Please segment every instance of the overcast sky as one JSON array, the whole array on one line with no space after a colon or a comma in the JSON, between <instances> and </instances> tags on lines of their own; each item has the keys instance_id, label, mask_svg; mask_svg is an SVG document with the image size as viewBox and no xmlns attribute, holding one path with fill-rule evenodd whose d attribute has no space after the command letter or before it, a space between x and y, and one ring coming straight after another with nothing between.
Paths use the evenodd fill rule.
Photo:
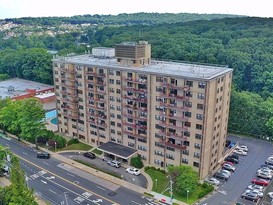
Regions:
<instances>
[{"instance_id":1,"label":"overcast sky","mask_svg":"<svg viewBox=\"0 0 273 205\"><path fill-rule=\"evenodd\" d=\"M68 16L88 14L113 14L126 13L149 12L154 12L163 13L167 12L172 13L205 13L209 14L213 13L222 14L235 14L251 16L268 17L273 17L273 13L272 0L0 0L0 19L8 18L23 17L62 16Z\"/></svg>"}]
</instances>

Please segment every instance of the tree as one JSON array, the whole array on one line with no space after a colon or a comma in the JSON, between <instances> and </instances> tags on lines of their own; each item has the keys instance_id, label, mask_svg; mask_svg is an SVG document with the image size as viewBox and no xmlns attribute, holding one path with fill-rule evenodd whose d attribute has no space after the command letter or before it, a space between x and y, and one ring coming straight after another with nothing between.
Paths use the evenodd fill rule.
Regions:
<instances>
[{"instance_id":1,"label":"tree","mask_svg":"<svg viewBox=\"0 0 273 205\"><path fill-rule=\"evenodd\" d=\"M138 156L131 158L131 165L137 168L141 169L143 167L143 163L141 158L138 154Z\"/></svg>"},{"instance_id":2,"label":"tree","mask_svg":"<svg viewBox=\"0 0 273 205\"><path fill-rule=\"evenodd\" d=\"M179 165L181 166L169 166L168 168L168 172L172 178L172 179L174 183L174 188L178 193L182 195L186 195L188 190L190 192L188 193L193 193L197 187L198 185L199 180L198 173L195 171L194 171L192 167L183 165Z\"/></svg>"}]
</instances>

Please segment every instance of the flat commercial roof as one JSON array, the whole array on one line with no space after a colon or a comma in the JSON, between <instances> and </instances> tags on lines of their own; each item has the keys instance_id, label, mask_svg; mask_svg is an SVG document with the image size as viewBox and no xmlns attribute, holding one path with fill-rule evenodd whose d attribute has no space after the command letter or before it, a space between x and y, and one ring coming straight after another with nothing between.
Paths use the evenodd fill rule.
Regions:
<instances>
[{"instance_id":1,"label":"flat commercial roof","mask_svg":"<svg viewBox=\"0 0 273 205\"><path fill-rule=\"evenodd\" d=\"M127 160L129 158L137 152L138 151L132 148L121 145L110 141L98 147L98 149L106 153L111 154L113 155Z\"/></svg>"},{"instance_id":2,"label":"flat commercial roof","mask_svg":"<svg viewBox=\"0 0 273 205\"><path fill-rule=\"evenodd\" d=\"M88 53L84 55L73 56L63 57L59 57L52 60L55 62L60 62L76 64L85 65L97 66L101 66L109 69L126 70L130 70L138 72L161 75L166 76L175 76L187 78L193 78L198 79L209 80L222 75L229 72L233 72L233 69L219 65L213 65L199 64L179 62L166 61L162 61L152 60L150 64L143 67L136 67L123 65L118 63L116 59L102 59L96 58Z\"/></svg>"},{"instance_id":3,"label":"flat commercial roof","mask_svg":"<svg viewBox=\"0 0 273 205\"><path fill-rule=\"evenodd\" d=\"M54 88L53 86L45 84L27 80L22 79L18 78L14 78L10 79L0 82L0 98L2 98L2 99L10 97L11 98L13 97L22 95L27 94L26 89L35 89L36 91L37 92L52 88ZM14 89L9 91L8 88L11 88L11 87Z\"/></svg>"}]
</instances>

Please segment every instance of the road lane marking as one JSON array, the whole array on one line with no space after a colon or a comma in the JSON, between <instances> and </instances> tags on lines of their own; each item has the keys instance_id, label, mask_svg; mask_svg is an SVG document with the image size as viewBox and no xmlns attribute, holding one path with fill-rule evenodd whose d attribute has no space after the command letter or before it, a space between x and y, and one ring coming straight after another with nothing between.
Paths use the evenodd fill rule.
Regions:
<instances>
[{"instance_id":1,"label":"road lane marking","mask_svg":"<svg viewBox=\"0 0 273 205\"><path fill-rule=\"evenodd\" d=\"M69 173L66 174L69 175L73 177L75 177L75 176Z\"/></svg>"},{"instance_id":2,"label":"road lane marking","mask_svg":"<svg viewBox=\"0 0 273 205\"><path fill-rule=\"evenodd\" d=\"M133 203L137 204L138 205L143 205L139 203L134 201L130 201Z\"/></svg>"},{"instance_id":3,"label":"road lane marking","mask_svg":"<svg viewBox=\"0 0 273 205\"><path fill-rule=\"evenodd\" d=\"M18 155L14 154L16 156L20 159L23 160L28 163L40 169L45 170L46 170L48 174L49 173L61 179L66 182L71 184L77 187L78 187L78 188L91 193L111 203L119 205L119 204L105 197L98 194L79 185L75 184L72 182L52 172L43 168L44 167L41 167L26 159ZM57 184L63 188L68 190L73 193L77 195L79 195L79 194L53 181L50 182Z\"/></svg>"},{"instance_id":4,"label":"road lane marking","mask_svg":"<svg viewBox=\"0 0 273 205\"><path fill-rule=\"evenodd\" d=\"M96 187L104 191L107 190L99 186Z\"/></svg>"},{"instance_id":5,"label":"road lane marking","mask_svg":"<svg viewBox=\"0 0 273 205\"><path fill-rule=\"evenodd\" d=\"M50 165L48 163L44 162L42 163L48 165Z\"/></svg>"},{"instance_id":6,"label":"road lane marking","mask_svg":"<svg viewBox=\"0 0 273 205\"><path fill-rule=\"evenodd\" d=\"M23 152L21 152L25 155L29 155L27 153Z\"/></svg>"},{"instance_id":7,"label":"road lane marking","mask_svg":"<svg viewBox=\"0 0 273 205\"><path fill-rule=\"evenodd\" d=\"M56 192L50 189L49 190L49 191L55 194L58 194Z\"/></svg>"}]
</instances>

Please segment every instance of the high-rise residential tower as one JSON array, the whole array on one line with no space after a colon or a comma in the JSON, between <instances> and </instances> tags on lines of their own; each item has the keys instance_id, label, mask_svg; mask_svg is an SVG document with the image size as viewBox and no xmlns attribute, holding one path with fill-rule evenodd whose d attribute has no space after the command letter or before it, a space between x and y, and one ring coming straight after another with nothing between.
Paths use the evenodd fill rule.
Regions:
<instances>
[{"instance_id":1,"label":"high-rise residential tower","mask_svg":"<svg viewBox=\"0 0 273 205\"><path fill-rule=\"evenodd\" d=\"M72 137L76 137L94 146L98 146L106 155L114 157L126 163L132 157L138 154L142 157L144 163L163 168L172 165L186 164L195 168L201 179L213 172L222 159L224 152L227 130L232 78L232 69L222 66L151 60L151 45L144 40L137 43L131 42L120 43L114 48L107 48L101 47L92 49L92 54L62 57L56 57L53 61L55 86L56 90L58 118L58 130Z\"/></svg>"}]
</instances>

